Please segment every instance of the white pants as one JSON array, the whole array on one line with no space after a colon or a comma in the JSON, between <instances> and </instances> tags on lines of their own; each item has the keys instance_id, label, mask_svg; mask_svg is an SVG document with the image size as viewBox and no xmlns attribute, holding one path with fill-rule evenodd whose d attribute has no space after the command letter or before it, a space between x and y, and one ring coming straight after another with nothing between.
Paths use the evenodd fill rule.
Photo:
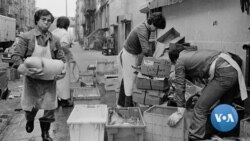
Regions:
<instances>
[{"instance_id":1,"label":"white pants","mask_svg":"<svg viewBox=\"0 0 250 141\"><path fill-rule=\"evenodd\" d=\"M131 66L136 66L137 61L139 56L131 54L126 51L126 49L122 49L118 56L118 62L121 66L123 79L124 81L124 85L125 95L128 96L132 96L133 92L133 87L135 84L136 74L133 72L137 71Z\"/></svg>"}]
</instances>

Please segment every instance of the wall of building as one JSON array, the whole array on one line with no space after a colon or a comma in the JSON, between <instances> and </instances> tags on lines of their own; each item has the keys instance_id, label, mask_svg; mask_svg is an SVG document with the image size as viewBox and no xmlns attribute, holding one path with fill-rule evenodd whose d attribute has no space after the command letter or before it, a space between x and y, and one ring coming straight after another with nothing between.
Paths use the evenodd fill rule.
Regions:
<instances>
[{"instance_id":1,"label":"wall of building","mask_svg":"<svg viewBox=\"0 0 250 141\"><path fill-rule=\"evenodd\" d=\"M35 5L35 0L1 0L0 3L0 14L2 15L11 17L16 19L16 23L18 27L17 30L24 32L27 31L34 26L34 21Z\"/></svg>"},{"instance_id":2,"label":"wall of building","mask_svg":"<svg viewBox=\"0 0 250 141\"><path fill-rule=\"evenodd\" d=\"M82 25L85 24L86 24L85 21L85 19L83 11L85 5L84 4L84 0L77 0L76 5L76 10L75 25L75 33L76 39L80 42L78 43L82 44L84 40L84 30Z\"/></svg>"},{"instance_id":3,"label":"wall of building","mask_svg":"<svg viewBox=\"0 0 250 141\"><path fill-rule=\"evenodd\" d=\"M109 11L109 23L110 25L115 24L117 25L118 24L117 21L117 16L122 15L125 13L126 5L124 5L126 1L127 0L110 0L109 3L109 9L112 9L110 10Z\"/></svg>"},{"instance_id":4,"label":"wall of building","mask_svg":"<svg viewBox=\"0 0 250 141\"><path fill-rule=\"evenodd\" d=\"M230 0L183 0L182 3L169 6L163 7L163 13L167 20L167 27L163 30L158 32L158 36L162 34L168 30L173 26L181 35L186 37L186 41L190 42L194 44L198 45L198 48L214 49L219 50L223 50L230 51L239 55L243 59L245 65L245 50L242 49L242 44L250 42L250 31L248 30L250 21L250 16L245 13L242 13L240 6L240 1Z\"/></svg>"},{"instance_id":5,"label":"wall of building","mask_svg":"<svg viewBox=\"0 0 250 141\"><path fill-rule=\"evenodd\" d=\"M139 9L142 4L145 3L145 0L138 0L134 1L128 0L111 0L109 3L109 9L113 9L108 11L110 11L109 20L109 24L111 25L116 24L114 25L118 25L118 37L117 35L118 53L123 47L123 46L125 39L125 23L123 22L118 22L117 20L117 16L124 15L130 15L131 17L132 18L128 20L131 20L131 30L138 24L142 22L146 19L146 15L142 13L140 13Z\"/></svg>"},{"instance_id":6,"label":"wall of building","mask_svg":"<svg viewBox=\"0 0 250 141\"><path fill-rule=\"evenodd\" d=\"M140 7L144 2L145 4L145 0L127 0L128 7L126 13L130 13L132 16L132 28L136 26L138 24L146 20L146 14L140 12L139 9L140 11Z\"/></svg>"}]
</instances>

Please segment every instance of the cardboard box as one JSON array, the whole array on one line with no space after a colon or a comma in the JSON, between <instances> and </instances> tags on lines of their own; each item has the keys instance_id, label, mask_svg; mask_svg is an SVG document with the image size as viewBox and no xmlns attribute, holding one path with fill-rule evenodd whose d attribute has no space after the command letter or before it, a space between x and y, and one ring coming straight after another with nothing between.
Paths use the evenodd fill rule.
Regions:
<instances>
[{"instance_id":1,"label":"cardboard box","mask_svg":"<svg viewBox=\"0 0 250 141\"><path fill-rule=\"evenodd\" d=\"M136 78L136 85L137 89L142 89L146 90L149 89L150 91L151 87L151 86L150 82L151 84L150 80L152 79L148 78L150 77L144 76L140 73L139 72Z\"/></svg>"},{"instance_id":2,"label":"cardboard box","mask_svg":"<svg viewBox=\"0 0 250 141\"><path fill-rule=\"evenodd\" d=\"M157 59L153 57L144 57L142 62L141 69L141 73L144 75L154 77L168 77L170 73L171 68L171 64L168 60L162 59Z\"/></svg>"},{"instance_id":3,"label":"cardboard box","mask_svg":"<svg viewBox=\"0 0 250 141\"><path fill-rule=\"evenodd\" d=\"M148 105L159 105L163 103L164 101L164 97L165 93L163 91L153 90L148 90L146 91L145 104Z\"/></svg>"},{"instance_id":4,"label":"cardboard box","mask_svg":"<svg viewBox=\"0 0 250 141\"><path fill-rule=\"evenodd\" d=\"M169 88L169 87L168 79L166 78L159 78L153 77L155 78L151 79L151 83L150 83L151 85L151 89L154 90L165 90Z\"/></svg>"},{"instance_id":5,"label":"cardboard box","mask_svg":"<svg viewBox=\"0 0 250 141\"><path fill-rule=\"evenodd\" d=\"M165 33L157 39L157 41L163 43L167 43L174 39L175 39L175 38L180 36L180 33L179 32L175 30L176 29L172 27L172 28Z\"/></svg>"},{"instance_id":6,"label":"cardboard box","mask_svg":"<svg viewBox=\"0 0 250 141\"><path fill-rule=\"evenodd\" d=\"M140 104L145 104L145 102L146 90L136 89L133 91L133 101Z\"/></svg>"},{"instance_id":7,"label":"cardboard box","mask_svg":"<svg viewBox=\"0 0 250 141\"><path fill-rule=\"evenodd\" d=\"M171 48L176 46L174 45L178 43L179 44L185 43L185 37L183 36L179 36L181 37L178 37L174 39L169 42L169 47Z\"/></svg>"},{"instance_id":8,"label":"cardboard box","mask_svg":"<svg viewBox=\"0 0 250 141\"><path fill-rule=\"evenodd\" d=\"M144 57L141 65L141 73L148 76L157 76L158 67L155 63L156 61L157 60L152 57Z\"/></svg>"}]
</instances>

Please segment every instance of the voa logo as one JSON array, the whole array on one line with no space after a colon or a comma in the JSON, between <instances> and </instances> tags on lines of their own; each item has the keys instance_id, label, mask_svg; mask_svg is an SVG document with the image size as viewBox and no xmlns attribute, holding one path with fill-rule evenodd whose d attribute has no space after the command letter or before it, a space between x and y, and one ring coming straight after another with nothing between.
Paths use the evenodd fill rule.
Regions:
<instances>
[{"instance_id":1,"label":"voa logo","mask_svg":"<svg viewBox=\"0 0 250 141\"><path fill-rule=\"evenodd\" d=\"M234 107L231 106L227 104L223 104L216 106L213 110L211 114L211 122L214 128L218 130L219 131L223 132L227 132L233 129L234 129L238 122L238 116L237 112Z\"/></svg>"},{"instance_id":2,"label":"voa logo","mask_svg":"<svg viewBox=\"0 0 250 141\"><path fill-rule=\"evenodd\" d=\"M232 114L226 114L228 115L220 114L215 114L216 121L219 122L223 122L221 121L226 122L234 122L234 119Z\"/></svg>"}]
</instances>

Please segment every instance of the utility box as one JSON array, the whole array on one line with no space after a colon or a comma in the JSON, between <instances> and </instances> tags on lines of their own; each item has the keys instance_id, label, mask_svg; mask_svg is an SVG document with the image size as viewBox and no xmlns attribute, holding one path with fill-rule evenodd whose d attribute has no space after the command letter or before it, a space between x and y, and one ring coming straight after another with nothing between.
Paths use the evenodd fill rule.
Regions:
<instances>
[{"instance_id":1,"label":"utility box","mask_svg":"<svg viewBox=\"0 0 250 141\"><path fill-rule=\"evenodd\" d=\"M107 121L107 116L108 112L107 105L76 105L70 115L67 121L68 126L69 124L70 137L70 141L104 141L104 134L105 124Z\"/></svg>"}]
</instances>

